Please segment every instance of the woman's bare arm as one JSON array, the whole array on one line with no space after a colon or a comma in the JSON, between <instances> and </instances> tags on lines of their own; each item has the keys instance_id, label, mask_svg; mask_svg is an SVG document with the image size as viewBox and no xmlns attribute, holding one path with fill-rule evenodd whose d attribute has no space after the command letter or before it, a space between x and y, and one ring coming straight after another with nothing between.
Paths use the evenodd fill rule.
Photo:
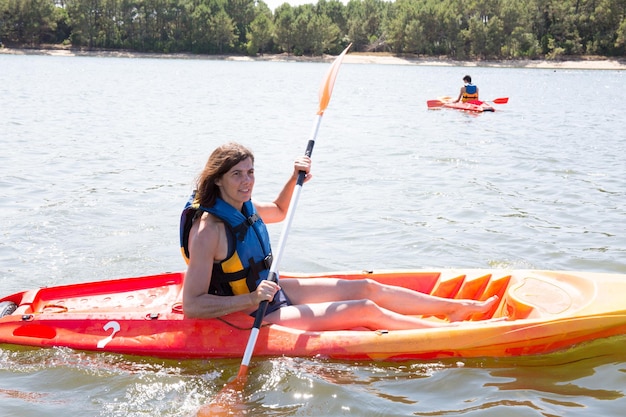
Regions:
<instances>
[{"instance_id":1,"label":"woman's bare arm","mask_svg":"<svg viewBox=\"0 0 626 417\"><path fill-rule=\"evenodd\" d=\"M266 224L279 222L285 219L289 207L290 201L296 185L298 176L300 171L306 171L305 182L311 178L310 170L311 164L311 158L303 156L296 159L294 163L294 171L289 179L275 200L272 202L267 203L254 201L254 204L260 216Z\"/></svg>"},{"instance_id":2,"label":"woman's bare arm","mask_svg":"<svg viewBox=\"0 0 626 417\"><path fill-rule=\"evenodd\" d=\"M184 280L183 289L183 310L186 317L191 318L213 318L239 311L252 309L259 304L257 293L253 293L233 296L217 296L208 293L212 272L213 264L219 251L220 245L223 241L223 224L208 217L196 221L200 224L193 226L189 239L190 260Z\"/></svg>"}]
</instances>

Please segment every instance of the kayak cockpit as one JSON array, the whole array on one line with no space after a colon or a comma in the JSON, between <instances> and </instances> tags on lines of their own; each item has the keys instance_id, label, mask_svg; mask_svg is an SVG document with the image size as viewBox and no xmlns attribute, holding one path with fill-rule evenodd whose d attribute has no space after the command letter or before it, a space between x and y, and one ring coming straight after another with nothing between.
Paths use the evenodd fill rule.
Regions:
<instances>
[{"instance_id":1,"label":"kayak cockpit","mask_svg":"<svg viewBox=\"0 0 626 417\"><path fill-rule=\"evenodd\" d=\"M99 281L54 287L33 289L19 293L5 299L16 304L14 315L91 312L154 311L173 310L175 304L180 301L180 295L182 287L183 273L173 273L137 278L128 278L109 281Z\"/></svg>"}]
</instances>

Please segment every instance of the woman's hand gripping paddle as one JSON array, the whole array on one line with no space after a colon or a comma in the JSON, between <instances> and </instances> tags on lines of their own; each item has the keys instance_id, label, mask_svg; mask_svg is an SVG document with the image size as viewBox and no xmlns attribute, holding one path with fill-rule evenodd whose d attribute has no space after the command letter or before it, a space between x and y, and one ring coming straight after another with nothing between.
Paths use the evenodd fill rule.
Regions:
<instances>
[{"instance_id":1,"label":"woman's hand gripping paddle","mask_svg":"<svg viewBox=\"0 0 626 417\"><path fill-rule=\"evenodd\" d=\"M231 382L227 383L210 404L201 407L197 413L197 417L212 416L226 416L241 415L241 392L245 386L247 378L249 364L255 347L261 325L268 305L268 301L262 301L259 306L238 374ZM351 46L351 44L333 61L319 90L319 106L316 116L313 130L305 152L305 156L311 156L322 117L329 103L337 74L344 57ZM276 254L275 253L268 277L269 280L277 281L278 273L278 268L286 243L287 236L290 229L306 173L300 170L297 183L291 198L286 219L284 222Z\"/></svg>"}]
</instances>

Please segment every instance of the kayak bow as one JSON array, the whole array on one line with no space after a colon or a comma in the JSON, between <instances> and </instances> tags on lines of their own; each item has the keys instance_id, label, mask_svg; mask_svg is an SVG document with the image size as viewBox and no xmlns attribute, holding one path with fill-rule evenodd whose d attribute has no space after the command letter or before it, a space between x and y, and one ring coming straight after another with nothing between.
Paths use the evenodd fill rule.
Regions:
<instances>
[{"instance_id":1,"label":"kayak bow","mask_svg":"<svg viewBox=\"0 0 626 417\"><path fill-rule=\"evenodd\" d=\"M448 108L477 113L488 112L494 112L495 108L487 102L483 101L475 100L468 102L454 102L451 97L445 96L435 100L428 100L427 105L428 109L435 109ZM504 104L508 103L508 97L503 98L498 98L492 101L490 101L496 104Z\"/></svg>"}]
</instances>

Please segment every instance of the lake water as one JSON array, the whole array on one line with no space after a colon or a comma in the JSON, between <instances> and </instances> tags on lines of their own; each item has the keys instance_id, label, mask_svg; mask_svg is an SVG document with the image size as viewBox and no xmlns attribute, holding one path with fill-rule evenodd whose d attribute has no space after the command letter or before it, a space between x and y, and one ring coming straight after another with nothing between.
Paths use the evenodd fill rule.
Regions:
<instances>
[{"instance_id":1,"label":"lake water","mask_svg":"<svg viewBox=\"0 0 626 417\"><path fill-rule=\"evenodd\" d=\"M477 68L343 64L313 152L313 179L304 186L280 269L305 272L341 270L420 268L523 268L626 273L626 139L622 106L626 72L614 71ZM28 56L0 55L0 295L37 287L184 270L178 247L178 218L194 180L213 148L232 139L250 146L256 154L256 199L273 199L291 172L293 159L304 152L314 122L320 84L329 66L324 63L239 62L204 60ZM302 358L254 359L244 397L249 416L553 416L624 415L626 386L625 336L590 343L565 352L532 358L358 363ZM211 399L238 370L239 360L171 361L56 349L42 350L0 347L0 415L12 417L185 416ZM472 115L450 110L428 111L425 101L445 95L456 96L466 72L479 84L482 99L511 98L494 113ZM280 233L280 224L269 227L275 245Z\"/></svg>"}]
</instances>

